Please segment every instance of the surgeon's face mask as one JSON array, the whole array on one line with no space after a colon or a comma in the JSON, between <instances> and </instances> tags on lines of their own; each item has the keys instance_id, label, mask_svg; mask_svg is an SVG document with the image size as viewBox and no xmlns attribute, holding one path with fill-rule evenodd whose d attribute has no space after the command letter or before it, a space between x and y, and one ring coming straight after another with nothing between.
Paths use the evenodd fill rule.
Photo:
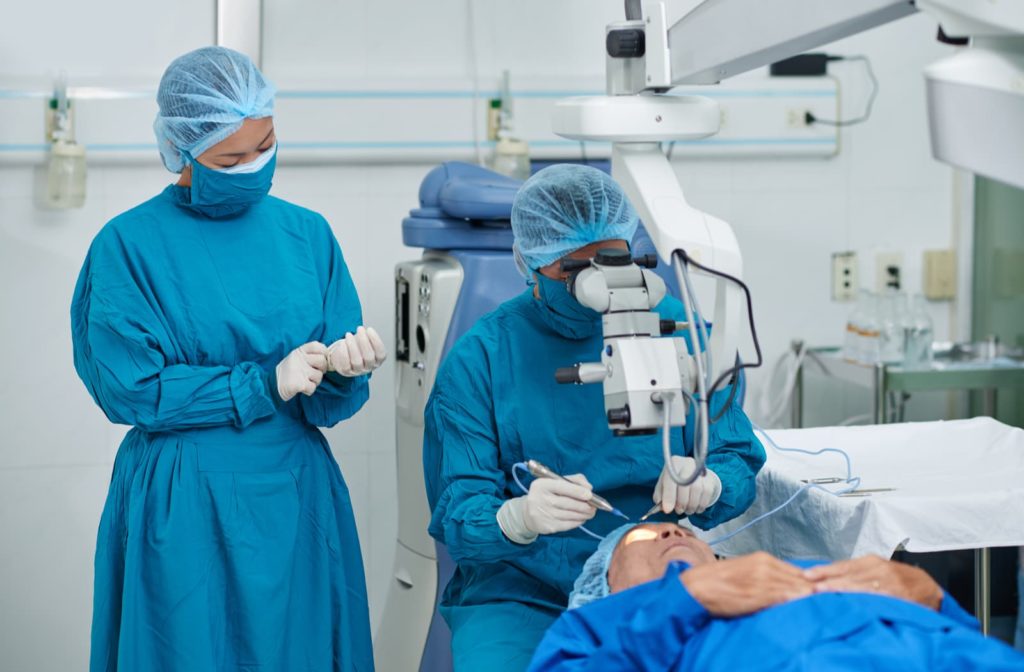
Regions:
<instances>
[{"instance_id":1,"label":"surgeon's face mask","mask_svg":"<svg viewBox=\"0 0 1024 672\"><path fill-rule=\"evenodd\" d=\"M602 325L600 313L579 303L570 293L564 281L551 279L537 271L535 273L540 300L543 305L539 312L546 324L564 337L581 340L599 333Z\"/></svg>"},{"instance_id":2,"label":"surgeon's face mask","mask_svg":"<svg viewBox=\"0 0 1024 672\"><path fill-rule=\"evenodd\" d=\"M191 181L191 208L211 217L222 217L238 213L257 203L269 192L276 165L276 144L254 161L218 170L206 167L193 158L189 157L192 170Z\"/></svg>"}]
</instances>

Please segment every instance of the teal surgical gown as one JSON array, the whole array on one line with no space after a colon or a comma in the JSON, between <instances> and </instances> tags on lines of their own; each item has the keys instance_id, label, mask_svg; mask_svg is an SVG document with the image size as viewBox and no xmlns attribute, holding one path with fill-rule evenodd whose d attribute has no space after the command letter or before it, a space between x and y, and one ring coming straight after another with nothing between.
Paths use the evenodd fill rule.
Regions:
<instances>
[{"instance_id":1,"label":"teal surgical gown","mask_svg":"<svg viewBox=\"0 0 1024 672\"><path fill-rule=\"evenodd\" d=\"M709 672L863 671L868 670L903 672L1006 672L1024 670L1024 656L997 640L981 636L977 622L946 594L938 612L910 602L871 593L820 593L737 618L715 618L685 589L678 575L687 568L686 563L671 563L663 578L604 598L564 614L549 630L537 650L529 672L670 672L694 670Z\"/></svg>"},{"instance_id":2,"label":"teal surgical gown","mask_svg":"<svg viewBox=\"0 0 1024 672\"><path fill-rule=\"evenodd\" d=\"M574 581L598 542L579 530L543 536L523 546L506 539L496 521L497 510L505 500L523 494L511 479L512 464L534 458L562 474L583 473L600 493L635 521L651 507L653 490L663 466L661 436L614 438L604 419L603 391L600 385L558 385L553 375L556 368L600 359L601 333L578 341L561 336L546 324L539 311L548 309L527 290L479 320L454 346L441 367L426 409L424 451L425 477L432 514L429 532L446 545L458 568L445 592L441 609L452 630L455 670L524 670L544 631L564 609ZM707 529L743 513L754 499L756 475L766 456L741 408L734 403L712 427L708 465L721 479L723 490L718 503L690 520ZM600 511L586 527L601 535L619 526L622 520ZM673 299L665 299L658 309L664 319L682 320L683 308ZM683 454L682 431L673 433L674 452ZM711 403L717 413L729 393L723 389ZM692 442L692 413L686 428L687 446Z\"/></svg>"},{"instance_id":3,"label":"teal surgical gown","mask_svg":"<svg viewBox=\"0 0 1024 672\"><path fill-rule=\"evenodd\" d=\"M275 365L293 349L314 339L328 344L362 324L359 300L339 247L326 221L318 214L269 196L237 216L211 220L187 207L189 190L172 185L155 198L109 221L93 242L76 287L71 311L75 366L94 399L112 422L132 426L118 451L98 534L91 655L91 671L197 672L235 670L332 671L373 670L363 565L348 490L319 426L332 426L356 413L368 398L367 377L344 378L329 374L314 394L282 402L276 392Z\"/></svg>"}]
</instances>

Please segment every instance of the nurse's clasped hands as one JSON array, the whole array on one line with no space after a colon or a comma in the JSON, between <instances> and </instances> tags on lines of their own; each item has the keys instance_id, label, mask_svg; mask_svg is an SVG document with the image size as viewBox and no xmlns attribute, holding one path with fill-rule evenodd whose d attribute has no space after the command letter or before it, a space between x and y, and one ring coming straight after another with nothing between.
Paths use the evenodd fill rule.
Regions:
<instances>
[{"instance_id":1,"label":"nurse's clasped hands","mask_svg":"<svg viewBox=\"0 0 1024 672\"><path fill-rule=\"evenodd\" d=\"M507 538L516 543L523 544L531 543L541 534L550 534L567 531L579 527L595 516L597 510L590 502L593 492L592 486L582 474L574 474L563 479L545 478L536 479L531 483L528 494L508 500L502 504L497 513L497 520L500 528Z\"/></svg>"},{"instance_id":2,"label":"nurse's clasped hands","mask_svg":"<svg viewBox=\"0 0 1024 672\"><path fill-rule=\"evenodd\" d=\"M353 333L349 333L343 338L333 343L327 350L327 370L336 372L344 377L353 377L366 374L381 366L386 359L387 354L385 345L375 329L361 326Z\"/></svg>"},{"instance_id":3,"label":"nurse's clasped hands","mask_svg":"<svg viewBox=\"0 0 1024 672\"><path fill-rule=\"evenodd\" d=\"M327 348L321 343L315 341L304 344L287 355L276 367L276 373L278 394L283 401L287 402L300 393L311 396L322 380L327 368L326 358Z\"/></svg>"},{"instance_id":4,"label":"nurse's clasped hands","mask_svg":"<svg viewBox=\"0 0 1024 672\"><path fill-rule=\"evenodd\" d=\"M346 377L353 377L366 374L379 367L386 359L386 347L375 329L361 326L353 333L347 333L345 337L336 341L329 347L317 341L307 343L295 349L277 365L276 372L278 393L282 400L287 402L299 393L311 396L322 381L325 373L334 372Z\"/></svg>"}]
</instances>

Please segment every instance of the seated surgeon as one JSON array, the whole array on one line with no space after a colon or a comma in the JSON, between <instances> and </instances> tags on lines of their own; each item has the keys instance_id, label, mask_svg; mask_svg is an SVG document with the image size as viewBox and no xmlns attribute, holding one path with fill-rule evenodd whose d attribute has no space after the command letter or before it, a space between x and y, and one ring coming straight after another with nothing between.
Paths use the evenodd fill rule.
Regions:
<instances>
[{"instance_id":1,"label":"seated surgeon","mask_svg":"<svg viewBox=\"0 0 1024 672\"><path fill-rule=\"evenodd\" d=\"M574 588L569 610L548 631L535 654L530 670L537 672L644 670L1024 670L1024 657L1001 642L980 635L977 623L920 568L871 556L831 564L787 563L762 552L718 561L708 545L674 522L648 525L626 525L608 535L588 561Z\"/></svg>"},{"instance_id":2,"label":"seated surgeon","mask_svg":"<svg viewBox=\"0 0 1024 672\"><path fill-rule=\"evenodd\" d=\"M524 671L542 635L565 608L573 583L598 542L578 527L603 535L619 527L620 519L596 511L589 501L593 491L601 494L634 520L658 502L665 513L688 514L694 524L707 529L743 513L754 499L756 475L766 456L740 407L731 401L719 421L711 425L706 474L687 487L678 487L664 472L660 435L616 439L606 424L602 386L557 385L554 375L556 368L599 359L603 340L600 314L579 304L568 291L561 260L591 258L600 247L626 249L637 228L637 216L619 186L603 172L579 165L555 165L539 172L524 184L513 202L512 221L516 258L530 287L478 321L454 346L441 367L425 412L424 470L431 510L430 535L445 544L458 567L444 594L441 611L451 628L455 671ZM513 464L533 458L573 480L537 479L521 492L512 479ZM684 449L682 432L673 432L675 467L692 474L693 462ZM668 297L657 308L663 319L684 320L680 302ZM711 399L711 414L717 414L730 396L728 387ZM692 445L693 414L686 424L686 446Z\"/></svg>"}]
</instances>

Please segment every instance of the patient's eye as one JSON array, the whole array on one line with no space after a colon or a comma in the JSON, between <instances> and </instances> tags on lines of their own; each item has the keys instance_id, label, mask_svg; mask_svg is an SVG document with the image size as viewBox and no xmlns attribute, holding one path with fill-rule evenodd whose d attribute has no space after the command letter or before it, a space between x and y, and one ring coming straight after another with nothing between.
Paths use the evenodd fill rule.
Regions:
<instances>
[{"instance_id":1,"label":"patient's eye","mask_svg":"<svg viewBox=\"0 0 1024 672\"><path fill-rule=\"evenodd\" d=\"M656 530L649 528L637 528L627 533L622 542L624 546L639 541L650 541L656 539L659 535Z\"/></svg>"}]
</instances>

